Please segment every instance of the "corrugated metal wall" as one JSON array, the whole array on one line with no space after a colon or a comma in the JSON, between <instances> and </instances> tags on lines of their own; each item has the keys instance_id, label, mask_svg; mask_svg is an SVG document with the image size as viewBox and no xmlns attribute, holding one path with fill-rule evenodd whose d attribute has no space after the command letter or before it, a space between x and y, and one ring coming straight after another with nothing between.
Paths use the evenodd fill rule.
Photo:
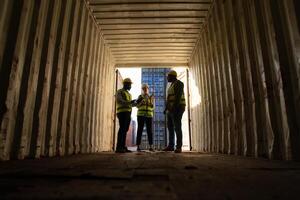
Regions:
<instances>
[{"instance_id":1,"label":"corrugated metal wall","mask_svg":"<svg viewBox=\"0 0 300 200\"><path fill-rule=\"evenodd\" d=\"M300 159L300 80L299 53L299 20L296 15L298 9L293 4L293 0L247 0L243 1L235 0L216 0L214 6L204 27L190 63L191 72L200 91L201 103L192 110L193 147L200 151L222 153L256 157L258 156L277 159Z\"/></svg>"},{"instance_id":2,"label":"corrugated metal wall","mask_svg":"<svg viewBox=\"0 0 300 200\"><path fill-rule=\"evenodd\" d=\"M0 160L16 158L50 156L111 150L113 137L114 99L113 94L115 86L114 60L92 15L85 1L69 0L54 0L50 1L32 0L2 0L0 6L0 132ZM299 54L300 50L299 21L299 7L296 0L215 0L207 20L201 19L199 39L190 60L190 70L201 95L201 103L191 108L193 150L249 156L258 156L277 159L300 159L300 79ZM138 39L135 45L144 47L143 40ZM138 58L148 63L147 57ZM191 100L194 94L199 91L191 91ZM171 63L165 55L164 62ZM132 64L122 55L127 64ZM152 41L161 42L160 38ZM147 44L152 45L149 38ZM149 19L142 22L147 24Z\"/></svg>"},{"instance_id":3,"label":"corrugated metal wall","mask_svg":"<svg viewBox=\"0 0 300 200\"><path fill-rule=\"evenodd\" d=\"M33 0L29 1L11 0L2 0L1 9L0 59L1 66L0 81L0 122L1 126L0 133L0 156L1 160L17 158L63 155L77 153L87 153L106 150L111 150L112 143L114 103L113 99L114 77L115 76L112 59L108 47L104 44L101 33L87 7L85 1L67 0L63 1L59 0L47 1Z\"/></svg>"}]
</instances>

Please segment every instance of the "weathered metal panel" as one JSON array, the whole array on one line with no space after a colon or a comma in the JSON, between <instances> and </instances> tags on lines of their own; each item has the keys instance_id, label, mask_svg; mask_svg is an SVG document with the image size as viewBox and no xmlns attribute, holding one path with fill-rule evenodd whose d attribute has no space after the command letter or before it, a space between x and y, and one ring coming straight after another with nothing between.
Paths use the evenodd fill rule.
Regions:
<instances>
[{"instance_id":1,"label":"weathered metal panel","mask_svg":"<svg viewBox=\"0 0 300 200\"><path fill-rule=\"evenodd\" d=\"M266 82L269 101L269 107L272 125L274 133L274 139L273 136L268 138L269 144L270 152L272 152L272 158L287 159L288 155L287 150L287 143L286 138L289 138L290 131L287 119L285 100L283 91L282 80L282 75L280 70L280 66L278 56L278 52L275 38L275 34L274 30L269 1L266 0L262 1L255 0L255 7L257 11L258 18L257 22L259 27L260 40L262 49L264 66L264 70L266 73Z\"/></svg>"},{"instance_id":2,"label":"weathered metal panel","mask_svg":"<svg viewBox=\"0 0 300 200\"><path fill-rule=\"evenodd\" d=\"M233 142L235 148L233 152L236 154L245 155L246 153L246 145L245 141L246 135L246 127L245 114L244 99L242 91L242 82L240 68L240 61L238 53L237 39L235 27L235 23L233 13L232 3L231 0L226 2L225 7L227 30L228 31L229 45L230 64L232 67L231 74L233 81L234 99L236 111L236 135Z\"/></svg>"},{"instance_id":3,"label":"weathered metal panel","mask_svg":"<svg viewBox=\"0 0 300 200\"><path fill-rule=\"evenodd\" d=\"M85 37L87 30L87 10L81 5L82 10L80 20L80 28L79 26L80 31L77 39L78 43L77 51L75 53L76 60L75 61L74 67L74 71L72 74L73 78L72 79L73 87L71 93L71 100L69 110L70 114L69 119L69 130L67 134L69 134L69 143L68 154L77 153L79 148L79 137L77 129L77 122L78 112L77 114L78 109L77 108L79 96L79 90L78 92L79 84L79 79L81 71L81 67L83 52L83 46Z\"/></svg>"},{"instance_id":4,"label":"weathered metal panel","mask_svg":"<svg viewBox=\"0 0 300 200\"><path fill-rule=\"evenodd\" d=\"M26 94L27 94L23 111L24 115L22 128L19 154L18 158L22 159L29 154L29 150L31 139L33 121L34 109L36 98L37 92L37 88L39 72L41 67L41 60L43 44L45 35L46 23L49 7L49 2L43 1L41 3L36 30L36 33L34 39L34 43L32 56L30 65L30 69L28 77L28 85Z\"/></svg>"},{"instance_id":5,"label":"weathered metal panel","mask_svg":"<svg viewBox=\"0 0 300 200\"><path fill-rule=\"evenodd\" d=\"M68 45L70 45L70 43L68 43L70 17L71 15L71 11L73 0L67 0L64 15L62 29L62 33L59 46L59 51L57 67L56 73L54 73L52 79L53 77L55 81L55 85L53 89L53 102L51 118L50 136L49 141L49 156L53 156L57 154L58 152L56 147L60 145L56 142L60 142L60 135L57 135L58 131L57 126L58 128L58 123L60 104L62 89L63 85L62 87L63 72L65 67L66 67L68 51L69 51Z\"/></svg>"},{"instance_id":6,"label":"weathered metal panel","mask_svg":"<svg viewBox=\"0 0 300 200\"><path fill-rule=\"evenodd\" d=\"M59 154L62 155L68 154L72 151L69 150L73 144L73 136L70 132L70 119L71 111L70 109L72 101L72 93L74 86L74 82L75 70L77 58L78 43L80 30L80 26L82 10L82 1L76 1L75 5L74 17L72 29L70 37L71 37L70 51L68 56L68 60L66 68L67 68L65 75L65 83L63 86L64 95L63 95L61 100L63 105L61 109L61 126L60 130L62 135L61 144L59 150Z\"/></svg>"},{"instance_id":7,"label":"weathered metal panel","mask_svg":"<svg viewBox=\"0 0 300 200\"><path fill-rule=\"evenodd\" d=\"M75 117L73 123L74 128L73 131L75 136L74 140L75 144L75 148L74 153L79 153L82 146L81 139L82 139L82 135L81 122L82 118L81 114L82 98L83 95L82 90L82 82L84 70L84 65L83 65L86 55L87 47L88 43L88 39L90 36L90 26L88 26L88 22L89 17L87 11L86 12L84 8L82 22L84 25L82 29L83 31L83 36L81 32L79 50L80 48L79 60L77 64L78 71L76 71L76 80L77 82L75 96L75 106L73 111Z\"/></svg>"},{"instance_id":8,"label":"weathered metal panel","mask_svg":"<svg viewBox=\"0 0 300 200\"><path fill-rule=\"evenodd\" d=\"M0 11L0 30L2 30L2 31L0 35L0 72L2 68L2 64L5 48L7 41L7 36L9 33L9 28L13 11L14 1L10 0L4 0L1 2Z\"/></svg>"},{"instance_id":9,"label":"weathered metal panel","mask_svg":"<svg viewBox=\"0 0 300 200\"><path fill-rule=\"evenodd\" d=\"M11 147L14 136L14 132L15 128L18 103L20 93L21 79L24 66L26 52L28 40L34 5L34 1L26 1L23 5L20 20L20 26L19 26L17 38L15 46L15 50L13 54L13 59L12 61L10 74L7 74L9 77L8 87L6 96L5 105L5 111L1 120L0 139L0 160L8 160L10 155Z\"/></svg>"},{"instance_id":10,"label":"weathered metal panel","mask_svg":"<svg viewBox=\"0 0 300 200\"><path fill-rule=\"evenodd\" d=\"M254 97L252 79L252 75L250 67L250 62L249 53L246 34L244 12L240 1L236 1L233 5L233 9L234 15L235 25L237 40L237 44L239 56L240 63L240 72L242 83L242 88L244 99L246 127L246 136L243 135L243 145L245 149L243 153L248 155L255 156L257 155L257 137L256 133L257 131L255 113L255 101Z\"/></svg>"},{"instance_id":11,"label":"weathered metal panel","mask_svg":"<svg viewBox=\"0 0 300 200\"><path fill-rule=\"evenodd\" d=\"M223 36L221 30L221 20L223 20L220 16L220 5L216 3L215 5L214 18L214 19L216 46L217 51L216 54L219 55L218 64L219 62L219 74L220 94L222 99L221 110L221 122L222 126L221 130L221 134L220 138L222 138L220 142L218 143L222 146L220 146L220 149L222 153L228 153L229 143L228 138L229 140L230 130L229 128L230 126L229 110L228 105L228 90L226 80L225 64L224 53L222 46L224 42L222 36Z\"/></svg>"},{"instance_id":12,"label":"weathered metal panel","mask_svg":"<svg viewBox=\"0 0 300 200\"><path fill-rule=\"evenodd\" d=\"M86 66L86 75L85 73L86 79L84 87L85 98L84 101L83 118L85 135L86 139L85 137L86 149L84 150L88 153L89 153L91 149L90 136L91 138L90 125L90 114L89 116L90 108L90 99L94 97L92 96L91 95L91 81L93 77L93 74L91 70L93 69L93 61L95 50L95 46L96 42L95 41L96 27L91 23L92 28L91 32L91 43L89 56L87 65Z\"/></svg>"},{"instance_id":13,"label":"weathered metal panel","mask_svg":"<svg viewBox=\"0 0 300 200\"><path fill-rule=\"evenodd\" d=\"M262 49L260 41L258 29L257 18L253 0L248 0L244 5L245 15L246 25L247 23L246 30L248 39L249 53L250 60L252 73L253 86L255 97L256 112L257 132L257 150L258 156L262 156L266 157L271 158L271 154L270 150L273 148L269 145L272 144L274 139L272 126L271 124L269 108L269 101L267 91L266 80L264 68Z\"/></svg>"},{"instance_id":14,"label":"weathered metal panel","mask_svg":"<svg viewBox=\"0 0 300 200\"><path fill-rule=\"evenodd\" d=\"M287 155L287 159L290 159L292 152L294 159L300 160L300 112L295 112L300 110L300 64L298 58L299 56L296 52L296 48L294 32L291 21L291 13L294 13L293 10L289 10L288 1L277 1L270 1L272 17L276 23L274 23L275 37L278 48L278 52L279 58L280 68L282 75L283 90L285 98L287 118L290 131L290 135L284 135L285 146Z\"/></svg>"}]
</instances>

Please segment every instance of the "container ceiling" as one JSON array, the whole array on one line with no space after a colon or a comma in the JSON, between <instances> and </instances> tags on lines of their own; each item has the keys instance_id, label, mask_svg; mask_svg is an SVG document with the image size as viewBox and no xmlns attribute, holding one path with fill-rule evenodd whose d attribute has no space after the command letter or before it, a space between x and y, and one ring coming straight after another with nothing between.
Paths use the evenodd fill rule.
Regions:
<instances>
[{"instance_id":1,"label":"container ceiling","mask_svg":"<svg viewBox=\"0 0 300 200\"><path fill-rule=\"evenodd\" d=\"M121 66L174 65L187 65L194 49L202 25L212 4L212 0L87 0L89 7L103 35L104 40L110 49L117 66Z\"/></svg>"}]
</instances>

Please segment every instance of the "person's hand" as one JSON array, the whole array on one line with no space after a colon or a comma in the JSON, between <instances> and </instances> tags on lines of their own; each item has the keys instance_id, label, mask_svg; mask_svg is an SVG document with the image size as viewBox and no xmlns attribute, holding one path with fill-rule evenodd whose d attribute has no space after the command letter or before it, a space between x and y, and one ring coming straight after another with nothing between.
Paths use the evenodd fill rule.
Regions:
<instances>
[{"instance_id":1,"label":"person's hand","mask_svg":"<svg viewBox=\"0 0 300 200\"><path fill-rule=\"evenodd\" d=\"M137 101L135 100L133 100L129 103L133 104Z\"/></svg>"},{"instance_id":2,"label":"person's hand","mask_svg":"<svg viewBox=\"0 0 300 200\"><path fill-rule=\"evenodd\" d=\"M155 97L154 97L153 93L150 97L151 101L153 101Z\"/></svg>"},{"instance_id":3,"label":"person's hand","mask_svg":"<svg viewBox=\"0 0 300 200\"><path fill-rule=\"evenodd\" d=\"M144 98L140 98L136 100L136 104L137 102L139 104L143 99Z\"/></svg>"}]
</instances>

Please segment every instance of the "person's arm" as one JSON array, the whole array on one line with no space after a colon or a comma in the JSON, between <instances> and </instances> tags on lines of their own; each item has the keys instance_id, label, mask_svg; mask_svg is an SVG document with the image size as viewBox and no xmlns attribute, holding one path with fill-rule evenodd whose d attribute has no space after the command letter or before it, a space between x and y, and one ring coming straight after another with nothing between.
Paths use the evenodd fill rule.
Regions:
<instances>
[{"instance_id":1,"label":"person's arm","mask_svg":"<svg viewBox=\"0 0 300 200\"><path fill-rule=\"evenodd\" d=\"M155 102L155 98L153 94L150 96L150 105L153 109L154 108Z\"/></svg>"},{"instance_id":2,"label":"person's arm","mask_svg":"<svg viewBox=\"0 0 300 200\"><path fill-rule=\"evenodd\" d=\"M183 95L184 85L182 82L178 81L177 82L174 86L175 99L174 104L174 108L178 108L179 107L182 95Z\"/></svg>"},{"instance_id":3,"label":"person's arm","mask_svg":"<svg viewBox=\"0 0 300 200\"><path fill-rule=\"evenodd\" d=\"M141 105L141 103L143 99L142 95L139 95L139 96L134 105L135 106L139 108Z\"/></svg>"},{"instance_id":4,"label":"person's arm","mask_svg":"<svg viewBox=\"0 0 300 200\"><path fill-rule=\"evenodd\" d=\"M132 103L127 101L125 96L124 95L121 91L119 91L118 90L117 95L116 99L117 97L117 102L120 104L125 105L123 106L129 105Z\"/></svg>"},{"instance_id":5,"label":"person's arm","mask_svg":"<svg viewBox=\"0 0 300 200\"><path fill-rule=\"evenodd\" d=\"M167 114L166 113L168 109L168 106L166 101L165 104L165 108L163 112L163 114Z\"/></svg>"}]
</instances>

